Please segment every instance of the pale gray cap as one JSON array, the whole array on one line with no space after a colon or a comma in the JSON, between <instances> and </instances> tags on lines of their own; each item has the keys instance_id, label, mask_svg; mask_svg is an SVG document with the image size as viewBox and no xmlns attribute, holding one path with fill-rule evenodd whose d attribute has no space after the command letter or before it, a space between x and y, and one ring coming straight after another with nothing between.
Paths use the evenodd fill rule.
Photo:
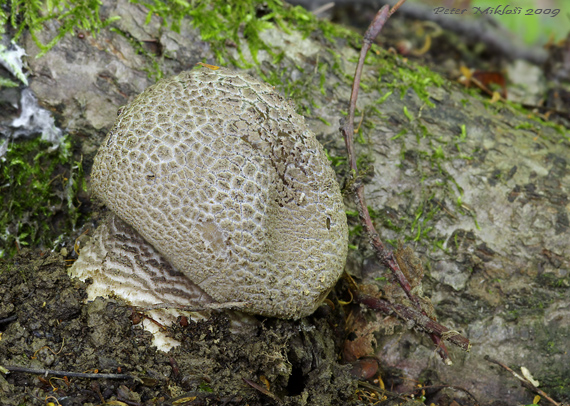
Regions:
<instances>
[{"instance_id":1,"label":"pale gray cap","mask_svg":"<svg viewBox=\"0 0 570 406\"><path fill-rule=\"evenodd\" d=\"M335 175L320 144L301 116L295 113L290 103L266 84L246 74L222 68L215 70L200 68L158 82L147 89L124 108L96 155L91 178L94 193L114 212L143 236L178 271L185 275L218 302L245 302L249 313L286 318L298 318L311 314L326 296L341 275L346 261L348 233L344 205Z\"/></svg>"}]
</instances>

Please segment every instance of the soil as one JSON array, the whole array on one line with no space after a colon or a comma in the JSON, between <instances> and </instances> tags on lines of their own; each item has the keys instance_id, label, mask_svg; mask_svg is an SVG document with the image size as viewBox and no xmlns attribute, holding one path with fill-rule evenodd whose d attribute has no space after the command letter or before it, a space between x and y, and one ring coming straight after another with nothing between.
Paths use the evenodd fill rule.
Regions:
<instances>
[{"instance_id":1,"label":"soil","mask_svg":"<svg viewBox=\"0 0 570 406\"><path fill-rule=\"evenodd\" d=\"M260 319L255 332L248 332L248 340L229 331L229 319L221 313L206 321L174 327L171 332L183 344L166 354L151 347L151 335L132 322L133 309L119 301L100 298L84 304L86 284L69 278L66 272L66 259L59 253L44 253L28 250L7 262L1 262L0 287L0 365L7 367L15 365L43 370L131 375L120 379L83 379L74 377L12 372L0 378L0 405L44 405L50 402L67 406L78 405L96 405L115 400L131 405L232 404L262 405L267 404L300 405L304 404L343 405L357 404L356 390L357 380L349 374L350 366L339 364L337 355L343 340L342 308L332 312L327 305L308 318L293 322L274 319ZM247 384L246 379L262 387L258 389Z\"/></svg>"}]
</instances>

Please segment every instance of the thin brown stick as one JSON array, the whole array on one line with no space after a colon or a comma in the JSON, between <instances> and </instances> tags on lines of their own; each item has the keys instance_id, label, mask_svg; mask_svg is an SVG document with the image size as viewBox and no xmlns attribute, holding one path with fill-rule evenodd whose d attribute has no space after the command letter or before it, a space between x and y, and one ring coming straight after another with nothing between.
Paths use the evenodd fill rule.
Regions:
<instances>
[{"instance_id":1,"label":"thin brown stick","mask_svg":"<svg viewBox=\"0 0 570 406\"><path fill-rule=\"evenodd\" d=\"M200 303L192 304L184 306L172 303L162 303L154 304L150 306L146 307L135 307L136 310L140 312L145 312L158 309L174 309L182 311L195 312L205 311L210 310L222 310L226 309L237 310L242 310L250 306L250 304L245 302L228 302L224 303Z\"/></svg>"},{"instance_id":2,"label":"thin brown stick","mask_svg":"<svg viewBox=\"0 0 570 406\"><path fill-rule=\"evenodd\" d=\"M247 384L260 392L274 400L279 404L281 404L282 403L281 399L267 389L260 385L248 379L242 377L242 380Z\"/></svg>"},{"instance_id":3,"label":"thin brown stick","mask_svg":"<svg viewBox=\"0 0 570 406\"><path fill-rule=\"evenodd\" d=\"M400 7L401 6L405 3L406 0L399 0L392 8L390 11L390 16L394 14Z\"/></svg>"},{"instance_id":4,"label":"thin brown stick","mask_svg":"<svg viewBox=\"0 0 570 406\"><path fill-rule=\"evenodd\" d=\"M428 333L438 336L440 339L449 341L465 351L469 351L471 346L469 340L457 332L449 329L433 320L421 312L401 304L392 303L382 299L363 294L359 292L355 294L355 301L363 304L367 307L372 309L379 310L388 315L394 314L409 323L413 323L413 327L416 327Z\"/></svg>"},{"instance_id":5,"label":"thin brown stick","mask_svg":"<svg viewBox=\"0 0 570 406\"><path fill-rule=\"evenodd\" d=\"M527 379L520 375L503 363L499 361L494 359L487 355L483 358L487 361L498 365L512 374L516 378L520 381L522 385L531 391L543 397L551 403L556 406L561 406L561 404L555 401L546 394L545 392L538 388Z\"/></svg>"},{"instance_id":6,"label":"thin brown stick","mask_svg":"<svg viewBox=\"0 0 570 406\"><path fill-rule=\"evenodd\" d=\"M80 378L97 379L97 378L106 379L133 379L141 382L141 379L135 376L126 374L117 374L95 373L82 373L66 371L61 371L46 369L40 369L30 368L15 366L4 366L4 368L10 372L18 372L35 374L44 375L64 376Z\"/></svg>"},{"instance_id":7,"label":"thin brown stick","mask_svg":"<svg viewBox=\"0 0 570 406\"><path fill-rule=\"evenodd\" d=\"M375 38L378 34L389 17L389 6L385 5L377 14L364 35L364 39L363 44L355 72L350 101L348 118L341 130L343 132L351 169L356 177L358 171L356 163L356 155L354 152L353 134L354 126L353 126L358 95L364 60Z\"/></svg>"},{"instance_id":8,"label":"thin brown stick","mask_svg":"<svg viewBox=\"0 0 570 406\"><path fill-rule=\"evenodd\" d=\"M390 16L403 4L405 0L401 0L390 10L388 5L381 8L368 28L364 35L363 44L355 72L349 107L349 114L344 124L340 129L344 137L351 170L354 181L354 192L356 197L359 216L369 237L370 243L374 249L377 258L384 266L388 267L415 308L419 310L426 320L431 320L422 309L419 298L412 294L412 289L407 279L401 270L392 252L386 249L373 225L366 203L363 184L358 178L358 171L353 139L356 104L365 58L375 39ZM436 346L437 351L446 364L452 364L442 338L434 332L429 332L430 337ZM469 345L467 338L461 337L466 343L466 349ZM428 331L427 326L420 326Z\"/></svg>"},{"instance_id":9,"label":"thin brown stick","mask_svg":"<svg viewBox=\"0 0 570 406\"><path fill-rule=\"evenodd\" d=\"M17 315L15 315L2 319L0 319L0 324L2 324L17 320Z\"/></svg>"}]
</instances>

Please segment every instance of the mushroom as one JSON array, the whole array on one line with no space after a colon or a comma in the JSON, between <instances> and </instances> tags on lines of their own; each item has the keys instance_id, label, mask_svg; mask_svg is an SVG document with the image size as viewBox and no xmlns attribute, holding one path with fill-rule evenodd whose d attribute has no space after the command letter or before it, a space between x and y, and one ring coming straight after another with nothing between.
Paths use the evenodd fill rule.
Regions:
<instances>
[{"instance_id":1,"label":"mushroom","mask_svg":"<svg viewBox=\"0 0 570 406\"><path fill-rule=\"evenodd\" d=\"M266 316L295 319L309 315L320 305L343 271L347 253L347 224L342 197L335 175L319 142L292 105L269 86L246 74L226 69L199 68L157 82L124 107L95 157L91 178L93 192L114 214L97 231L72 268L73 275L94 280L91 297L111 291L134 304L181 303L197 300L242 303L244 312Z\"/></svg>"}]
</instances>

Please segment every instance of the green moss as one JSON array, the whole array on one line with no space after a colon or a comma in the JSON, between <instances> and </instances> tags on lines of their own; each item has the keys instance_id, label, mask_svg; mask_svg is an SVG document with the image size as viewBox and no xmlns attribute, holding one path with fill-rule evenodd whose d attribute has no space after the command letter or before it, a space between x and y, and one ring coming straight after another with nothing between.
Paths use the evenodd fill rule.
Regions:
<instances>
[{"instance_id":1,"label":"green moss","mask_svg":"<svg viewBox=\"0 0 570 406\"><path fill-rule=\"evenodd\" d=\"M431 196L425 197L420 200L417 206L409 208L405 216L401 216L399 220L399 232L404 242L412 241L417 242L427 240L433 242L432 249L442 249L444 243L444 239L437 239L433 232L433 226L437 221L436 217L440 212L441 208L433 194Z\"/></svg>"},{"instance_id":2,"label":"green moss","mask_svg":"<svg viewBox=\"0 0 570 406\"><path fill-rule=\"evenodd\" d=\"M269 75L265 75L262 71L258 72L265 82L274 86L279 87L280 92L284 94L288 98L297 101L305 100L306 102L302 104L298 103L299 106L297 110L298 113L305 116L310 114L311 106L314 105L313 99L311 95L313 91L317 91L317 85L313 80L314 74L313 72L305 73L303 68L299 66L295 67L302 73L297 80L288 80L286 71L280 70L273 70L269 71Z\"/></svg>"},{"instance_id":3,"label":"green moss","mask_svg":"<svg viewBox=\"0 0 570 406\"><path fill-rule=\"evenodd\" d=\"M343 156L332 156L329 154L327 149L324 149L327 158L333 167L337 167L343 165L347 165L347 157Z\"/></svg>"},{"instance_id":4,"label":"green moss","mask_svg":"<svg viewBox=\"0 0 570 406\"><path fill-rule=\"evenodd\" d=\"M163 23L174 31L179 32L184 18L192 16L192 25L199 30L203 40L209 43L219 64L224 65L231 63L236 66L247 67L252 66L243 53L244 40L255 65L259 64L257 58L259 50L264 50L274 57L274 63L278 63L282 55L274 53L270 46L261 39L260 34L264 29L272 28L276 23L284 32L299 31L306 37L316 31L320 32L325 39L332 40L336 37L343 36L357 36L346 29L318 19L311 13L299 6L293 7L279 0L264 0L242 1L228 3L224 0L211 0L205 1L197 0L189 2L184 0L133 0L148 8L147 23L154 14L162 17ZM234 44L239 56L239 60L234 59L228 51L228 43Z\"/></svg>"},{"instance_id":5,"label":"green moss","mask_svg":"<svg viewBox=\"0 0 570 406\"><path fill-rule=\"evenodd\" d=\"M184 18L192 16L192 25L200 31L202 39L210 44L219 64L226 65L229 59L236 63L226 50L228 41L236 45L242 66L249 66L243 55L243 49L241 45L241 36L245 38L254 61L257 62L257 54L260 49L269 49L259 38L259 32L271 26L269 20L275 16L271 11L272 6L280 5L279 1L271 0L267 2L267 13L260 14L257 7L261 3L248 1L230 3L218 0L210 1L158 0L135 0L134 2L145 6L148 10L146 22L149 23L153 15L157 15L162 18L163 24L176 32L180 32L180 28Z\"/></svg>"},{"instance_id":6,"label":"green moss","mask_svg":"<svg viewBox=\"0 0 570 406\"><path fill-rule=\"evenodd\" d=\"M5 32L8 20L8 14L4 9L4 7L0 7L0 38L2 37Z\"/></svg>"},{"instance_id":7,"label":"green moss","mask_svg":"<svg viewBox=\"0 0 570 406\"><path fill-rule=\"evenodd\" d=\"M102 3L100 0L12 0L10 6L10 23L16 31L14 42L18 39L25 30L29 30L32 38L41 51L38 57L46 53L62 38L68 33L72 32L74 28L79 28L94 34L118 18L111 18L105 21L100 19L100 7ZM40 42L37 34L44 29L44 24L50 20L58 20L59 28L56 36L47 43ZM0 14L0 23L8 22L6 15Z\"/></svg>"},{"instance_id":8,"label":"green moss","mask_svg":"<svg viewBox=\"0 0 570 406\"><path fill-rule=\"evenodd\" d=\"M414 121L414 118L412 114L408 111L407 106L404 106L403 108L403 112L406 117L410 122Z\"/></svg>"},{"instance_id":9,"label":"green moss","mask_svg":"<svg viewBox=\"0 0 570 406\"><path fill-rule=\"evenodd\" d=\"M109 30L122 36L133 48L137 54L143 55L149 60L149 65L142 66L141 69L147 72L149 77L153 77L157 80L161 79L163 75L161 64L162 60L158 58L153 52L149 52L145 47L143 42L136 39L128 33L126 33L119 29L114 27Z\"/></svg>"},{"instance_id":10,"label":"green moss","mask_svg":"<svg viewBox=\"0 0 570 406\"><path fill-rule=\"evenodd\" d=\"M0 78L0 88L5 87L9 88L12 87L18 87L19 85L19 84L9 79L4 78Z\"/></svg>"},{"instance_id":11,"label":"green moss","mask_svg":"<svg viewBox=\"0 0 570 406\"><path fill-rule=\"evenodd\" d=\"M81 162L74 161L71 154L71 144L65 136L57 148L39 138L11 143L8 147L6 154L0 163L0 243L0 256L12 255L25 245L51 247L61 231L71 230L77 222L79 214L76 196L80 189L85 190L85 181Z\"/></svg>"},{"instance_id":12,"label":"green moss","mask_svg":"<svg viewBox=\"0 0 570 406\"><path fill-rule=\"evenodd\" d=\"M401 99L403 99L410 87L426 105L430 107L436 107L430 100L428 86L434 86L439 87L443 85L445 81L440 75L431 71L428 67L413 65L397 66L399 62L382 53L385 62L379 65L379 72L378 83L385 82L385 85L392 91L399 90ZM379 103L385 100L384 97L378 100ZM406 114L407 118L411 121L410 117Z\"/></svg>"},{"instance_id":13,"label":"green moss","mask_svg":"<svg viewBox=\"0 0 570 406\"><path fill-rule=\"evenodd\" d=\"M422 109L436 108L430 97L430 87L440 87L446 82L440 75L431 71L428 67L418 66L410 62L404 62L400 59L381 50L369 54L367 62L375 67L380 74L372 87L369 78L363 90L376 90L381 96L374 101L376 106L382 104L394 93L399 93L401 100L413 91L423 103L419 108L412 103L402 106L402 115L397 118L404 122L396 134L389 139L401 144L401 165L410 166L416 171L420 179L421 197L399 213L399 220L387 217L382 219L383 227L396 231L406 241L429 241L433 249L442 249L445 241L434 234L435 217L451 214L445 205L456 205L457 212L461 215L467 215L473 218L474 223L477 228L476 215L462 204L463 191L444 164L451 159L457 159L456 149L461 159L473 159L461 152L461 147L466 141L468 135L465 125L461 126L461 130L452 142L443 141L443 137L432 134L422 119ZM407 145L402 136L410 133L415 135L417 145ZM380 108L369 110L385 123L391 117L383 117ZM428 179L432 181L426 185Z\"/></svg>"},{"instance_id":14,"label":"green moss","mask_svg":"<svg viewBox=\"0 0 570 406\"><path fill-rule=\"evenodd\" d=\"M385 102L389 96L390 96L394 93L391 91L387 91L389 92L385 92L382 97L375 101L375 104L381 104Z\"/></svg>"},{"instance_id":15,"label":"green moss","mask_svg":"<svg viewBox=\"0 0 570 406\"><path fill-rule=\"evenodd\" d=\"M533 351L544 354L548 357L562 357L562 359L567 356L568 347L567 345L570 335L570 329L566 326L561 325L555 322L548 323L546 326L543 322L537 323L532 326L535 335L533 343ZM537 371L533 373L534 377L540 381L542 388L555 398L564 399L570 399L570 368L568 364L563 362L556 362L550 364L541 371Z\"/></svg>"},{"instance_id":16,"label":"green moss","mask_svg":"<svg viewBox=\"0 0 570 406\"><path fill-rule=\"evenodd\" d=\"M198 385L198 390L202 392L212 393L215 391L205 382L201 382L199 386Z\"/></svg>"},{"instance_id":17,"label":"green moss","mask_svg":"<svg viewBox=\"0 0 570 406\"><path fill-rule=\"evenodd\" d=\"M461 130L460 134L455 138L454 144L458 152L461 153L461 149L460 144L462 144L466 142L467 135L465 123L461 125ZM467 156L463 154L460 155L464 159L472 159L472 157Z\"/></svg>"},{"instance_id":18,"label":"green moss","mask_svg":"<svg viewBox=\"0 0 570 406\"><path fill-rule=\"evenodd\" d=\"M516 129L524 129L535 130L535 126L532 124L528 122L524 122L526 123L522 123L514 127Z\"/></svg>"},{"instance_id":19,"label":"green moss","mask_svg":"<svg viewBox=\"0 0 570 406\"><path fill-rule=\"evenodd\" d=\"M570 141L570 134L569 129L560 124L557 124L551 121L544 120L539 116L533 113L529 113L526 109L519 105L520 109L519 111L526 115L531 120L538 123L543 126L551 128L563 137L560 141ZM536 131L539 136L543 136L541 131Z\"/></svg>"},{"instance_id":20,"label":"green moss","mask_svg":"<svg viewBox=\"0 0 570 406\"><path fill-rule=\"evenodd\" d=\"M491 103L489 97L483 94L477 88L469 88L463 90L474 98L482 102L487 109L492 109L493 113L501 114L501 109L505 108L508 109L515 114L519 114L528 118L528 122L519 124L513 128L518 129L525 129L533 131L540 137L545 137L544 132L539 130L541 126L549 127L562 136L562 138L558 141L566 141L570 140L570 133L568 129L562 125L549 120L545 120L534 112L529 110L520 104L508 100L506 101L499 101L495 103ZM535 123L539 124L540 126L533 124Z\"/></svg>"},{"instance_id":21,"label":"green moss","mask_svg":"<svg viewBox=\"0 0 570 406\"><path fill-rule=\"evenodd\" d=\"M566 290L570 286L570 282L569 278L560 278L552 273L542 273L536 278L536 282L541 286L548 286L549 288Z\"/></svg>"},{"instance_id":22,"label":"green moss","mask_svg":"<svg viewBox=\"0 0 570 406\"><path fill-rule=\"evenodd\" d=\"M327 74L329 70L329 66L327 64L323 63L319 63L319 65L318 70L320 75L319 80L319 85L320 91L322 95L326 95L326 88L325 86L326 82Z\"/></svg>"},{"instance_id":23,"label":"green moss","mask_svg":"<svg viewBox=\"0 0 570 406\"><path fill-rule=\"evenodd\" d=\"M264 50L273 56L273 63L277 64L283 57L283 52L276 52L259 37L261 32L276 25L286 32L297 31L305 37L318 32L321 38L332 41L339 37L353 41L355 45L360 42L360 36L352 31L317 18L311 13L299 6L293 7L279 0L257 0L230 2L223 0L130 0L149 9L146 20L147 24L153 16L161 17L163 26L179 32L185 18L190 17L192 26L199 30L202 39L209 44L216 57L218 64L223 65L231 64L242 67L250 67L251 63L244 53L244 46L248 49L254 64L258 64L257 56L260 50ZM8 21L16 29L15 42L26 29L41 50L39 56L43 55L68 33L78 28L95 34L120 17L114 17L103 21L100 17L101 0L15 0L10 3L10 14L0 9L1 30ZM38 39L38 34L44 27L47 22L56 19L61 25L55 37L45 44ZM327 64L320 64L319 71L321 90L324 90L324 81L328 68ZM160 77L161 73L158 64L153 64L152 73ZM234 46L240 56L236 60L230 51ZM146 54L143 48L132 41L135 49Z\"/></svg>"}]
</instances>

